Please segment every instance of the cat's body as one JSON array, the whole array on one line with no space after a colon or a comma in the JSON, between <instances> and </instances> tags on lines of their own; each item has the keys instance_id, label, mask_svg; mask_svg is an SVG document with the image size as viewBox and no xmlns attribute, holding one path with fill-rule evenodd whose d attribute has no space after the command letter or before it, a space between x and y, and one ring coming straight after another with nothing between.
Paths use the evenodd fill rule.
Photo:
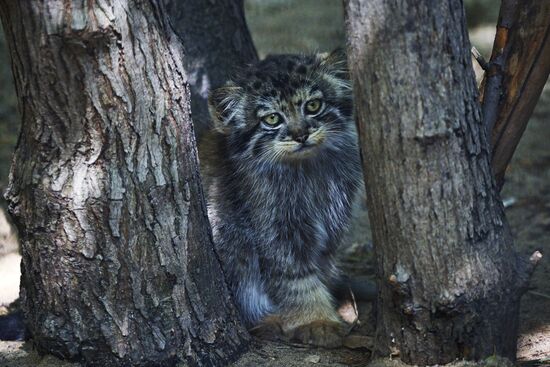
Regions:
<instances>
[{"instance_id":1,"label":"cat's body","mask_svg":"<svg viewBox=\"0 0 550 367\"><path fill-rule=\"evenodd\" d=\"M284 333L293 334L303 341L323 345L330 344L324 335L340 322L329 289L339 275L335 260L336 250L350 221L352 202L361 178L356 134L352 114L350 89L340 55L323 56L282 56L272 57L250 68L249 73L214 92L211 97L211 111L219 132L210 137L212 165L207 170L209 214L217 250L243 319L250 327L275 318Z\"/></svg>"}]
</instances>

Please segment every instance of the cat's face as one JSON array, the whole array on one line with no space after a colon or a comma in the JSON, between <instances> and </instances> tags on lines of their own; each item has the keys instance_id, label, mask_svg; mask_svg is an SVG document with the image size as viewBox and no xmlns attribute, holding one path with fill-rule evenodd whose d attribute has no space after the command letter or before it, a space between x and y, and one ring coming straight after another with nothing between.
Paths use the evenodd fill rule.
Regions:
<instances>
[{"instance_id":1,"label":"cat's face","mask_svg":"<svg viewBox=\"0 0 550 367\"><path fill-rule=\"evenodd\" d=\"M210 99L210 111L217 130L226 135L232 151L239 156L264 162L290 162L313 158L320 155L323 149L346 149L346 142L351 138L355 139L355 132L351 116L352 112L351 90L345 67L344 55L338 52L327 55L298 56L292 55L271 56L246 70L241 76L212 92Z\"/></svg>"}]
</instances>

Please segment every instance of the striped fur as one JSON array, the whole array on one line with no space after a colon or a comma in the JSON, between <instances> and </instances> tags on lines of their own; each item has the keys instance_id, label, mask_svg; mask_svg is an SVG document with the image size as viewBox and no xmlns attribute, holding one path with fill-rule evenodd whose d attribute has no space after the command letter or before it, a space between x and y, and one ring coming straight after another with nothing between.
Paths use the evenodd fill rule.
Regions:
<instances>
[{"instance_id":1,"label":"striped fur","mask_svg":"<svg viewBox=\"0 0 550 367\"><path fill-rule=\"evenodd\" d=\"M210 110L215 127L207 142L214 150L208 153L206 170L208 186L209 217L213 228L216 246L226 275L243 318L250 327L256 325L267 317L278 316L286 333L305 325L319 321L339 322L330 291L331 285L339 275L335 259L336 250L350 221L352 202L361 178L356 132L352 116L351 91L343 54L337 52L327 55L298 56L294 55L272 56L248 68L224 86L212 92L210 99ZM280 115L280 125L271 126L261 119L272 112ZM306 103L316 98L322 105L316 114L306 110Z\"/></svg>"}]
</instances>

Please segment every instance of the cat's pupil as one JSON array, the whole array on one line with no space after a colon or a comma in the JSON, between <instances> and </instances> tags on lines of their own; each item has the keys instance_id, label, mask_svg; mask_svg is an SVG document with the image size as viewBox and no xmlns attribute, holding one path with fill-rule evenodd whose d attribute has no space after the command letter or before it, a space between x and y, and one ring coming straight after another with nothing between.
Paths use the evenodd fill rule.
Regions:
<instances>
[{"instance_id":1,"label":"cat's pupil","mask_svg":"<svg viewBox=\"0 0 550 367\"><path fill-rule=\"evenodd\" d=\"M319 109L321 105L321 104L320 100L316 99L314 100L308 101L306 107L308 112L313 113L317 112Z\"/></svg>"}]
</instances>

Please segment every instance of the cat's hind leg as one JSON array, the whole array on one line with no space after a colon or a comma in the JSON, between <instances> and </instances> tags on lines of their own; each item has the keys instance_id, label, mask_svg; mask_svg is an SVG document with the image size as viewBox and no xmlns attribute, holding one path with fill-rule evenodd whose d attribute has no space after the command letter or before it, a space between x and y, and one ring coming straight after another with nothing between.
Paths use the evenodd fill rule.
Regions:
<instances>
[{"instance_id":1,"label":"cat's hind leg","mask_svg":"<svg viewBox=\"0 0 550 367\"><path fill-rule=\"evenodd\" d=\"M279 314L282 322L281 326L284 334L292 340L307 344L332 348L341 346L343 338L346 333L347 328L337 312L334 300L329 289L316 275L309 275L287 281L285 288L285 296L281 302Z\"/></svg>"}]
</instances>

